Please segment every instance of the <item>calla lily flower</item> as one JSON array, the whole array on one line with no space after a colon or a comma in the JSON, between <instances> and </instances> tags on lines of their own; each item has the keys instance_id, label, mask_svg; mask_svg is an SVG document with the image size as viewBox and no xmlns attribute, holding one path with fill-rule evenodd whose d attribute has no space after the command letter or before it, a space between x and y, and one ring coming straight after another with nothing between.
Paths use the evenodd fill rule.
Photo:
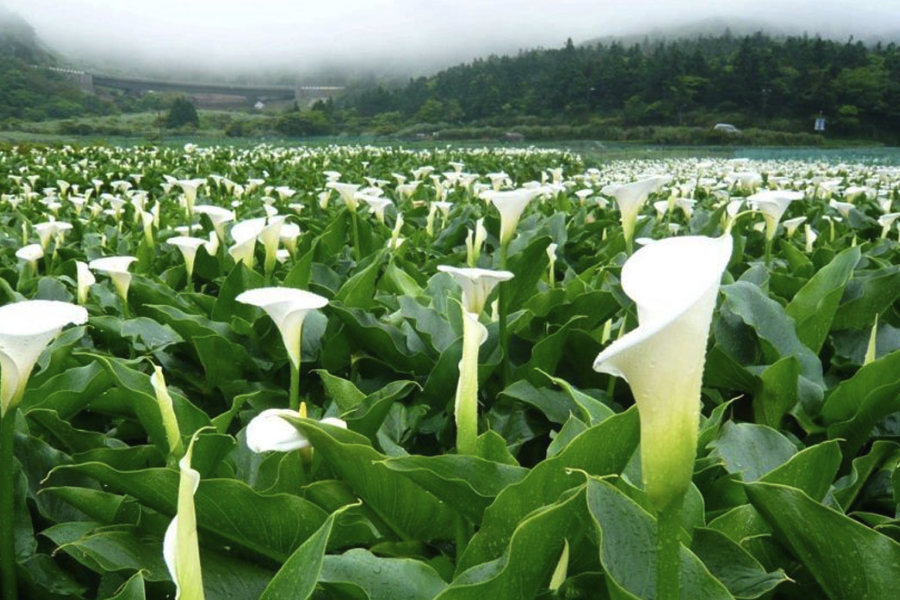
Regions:
<instances>
[{"instance_id":1,"label":"calla lily flower","mask_svg":"<svg viewBox=\"0 0 900 600\"><path fill-rule=\"evenodd\" d=\"M189 216L192 215L194 206L197 196L198 188L206 183L206 179L198 178L197 179L181 180L176 181L176 183L183 191L185 207Z\"/></svg>"},{"instance_id":2,"label":"calla lily flower","mask_svg":"<svg viewBox=\"0 0 900 600\"><path fill-rule=\"evenodd\" d=\"M360 187L358 184L352 184L335 181L329 181L325 186L337 190L349 210L355 213L358 205L356 194Z\"/></svg>"},{"instance_id":3,"label":"calla lily flower","mask_svg":"<svg viewBox=\"0 0 900 600\"><path fill-rule=\"evenodd\" d=\"M638 215L643 205L651 193L657 192L660 188L672 179L668 176L655 176L646 179L623 185L606 186L602 192L615 198L621 215L620 217L626 244L630 248L633 238Z\"/></svg>"},{"instance_id":4,"label":"calla lily flower","mask_svg":"<svg viewBox=\"0 0 900 600\"><path fill-rule=\"evenodd\" d=\"M475 231L469 229L466 240L467 256L467 264L471 267L476 267L478 260L479 260L483 244L487 237L487 232L483 222L483 218L476 220Z\"/></svg>"},{"instance_id":5,"label":"calla lily flower","mask_svg":"<svg viewBox=\"0 0 900 600\"><path fill-rule=\"evenodd\" d=\"M211 222L220 241L225 241L224 228L225 223L235 220L235 212L218 206L206 205L195 206L194 212L207 215Z\"/></svg>"},{"instance_id":6,"label":"calla lily flower","mask_svg":"<svg viewBox=\"0 0 900 600\"><path fill-rule=\"evenodd\" d=\"M246 442L249 449L256 453L273 452L288 452L309 447L310 443L303 433L283 417L295 417L302 416L299 412L287 409L268 409L253 418L246 428ZM346 422L338 418L329 417L321 420L320 422L347 429Z\"/></svg>"},{"instance_id":7,"label":"calla lily flower","mask_svg":"<svg viewBox=\"0 0 900 600\"><path fill-rule=\"evenodd\" d=\"M243 262L249 268L253 268L254 256L254 251L257 238L265 227L266 223L266 218L257 218L243 221L234 225L231 230L231 235L236 244L229 249L229 254L233 257L236 262Z\"/></svg>"},{"instance_id":8,"label":"calla lily flower","mask_svg":"<svg viewBox=\"0 0 900 600\"><path fill-rule=\"evenodd\" d=\"M293 367L299 370L301 357L301 338L303 321L309 312L325 307L329 303L326 298L310 292L292 288L268 287L246 291L237 296L236 301L256 306L264 310L274 321L280 332Z\"/></svg>"},{"instance_id":9,"label":"calla lily flower","mask_svg":"<svg viewBox=\"0 0 900 600\"><path fill-rule=\"evenodd\" d=\"M37 269L37 263L44 255L44 250L41 244L35 243L23 247L16 251L16 257L26 262L31 269Z\"/></svg>"},{"instance_id":10,"label":"calla lily flower","mask_svg":"<svg viewBox=\"0 0 900 600\"><path fill-rule=\"evenodd\" d=\"M5 416L8 410L18 405L24 393L27 382L35 364L45 348L60 332L68 324L84 324L88 318L88 313L84 308L65 302L42 300L32 300L0 306L0 417Z\"/></svg>"},{"instance_id":11,"label":"calla lily flower","mask_svg":"<svg viewBox=\"0 0 900 600\"><path fill-rule=\"evenodd\" d=\"M185 262L188 283L190 282L193 272L196 254L199 248L207 244L207 240L200 238L184 236L177 236L167 240L165 244L176 246L181 252Z\"/></svg>"},{"instance_id":12,"label":"calla lily flower","mask_svg":"<svg viewBox=\"0 0 900 600\"><path fill-rule=\"evenodd\" d=\"M375 215L379 222L383 225L385 222L384 217L385 209L393 203L388 199L370 195L361 195L357 199L364 201Z\"/></svg>"},{"instance_id":13,"label":"calla lily flower","mask_svg":"<svg viewBox=\"0 0 900 600\"><path fill-rule=\"evenodd\" d=\"M452 275L462 289L463 343L462 355L459 365L460 374L455 397L455 417L457 428L457 452L461 454L475 454L477 443L478 355L480 346L486 341L488 333L486 328L478 321L490 292L499 282L509 280L514 276L511 272L471 268L460 268L442 265L437 269Z\"/></svg>"},{"instance_id":14,"label":"calla lily flower","mask_svg":"<svg viewBox=\"0 0 900 600\"><path fill-rule=\"evenodd\" d=\"M478 315L483 311L487 298L499 282L510 280L513 276L512 272L477 268L462 268L443 265L438 265L438 271L449 273L462 289L462 304L465 311Z\"/></svg>"},{"instance_id":15,"label":"calla lily flower","mask_svg":"<svg viewBox=\"0 0 900 600\"><path fill-rule=\"evenodd\" d=\"M801 216L795 218L784 221L783 224L786 230L788 238L792 238L799 226L806 222L806 216Z\"/></svg>"},{"instance_id":16,"label":"calla lily flower","mask_svg":"<svg viewBox=\"0 0 900 600\"><path fill-rule=\"evenodd\" d=\"M882 215L878 217L878 222L882 227L881 238L886 238L893 224L900 215L900 213L887 213Z\"/></svg>"},{"instance_id":17,"label":"calla lily flower","mask_svg":"<svg viewBox=\"0 0 900 600\"><path fill-rule=\"evenodd\" d=\"M707 339L721 279L732 253L732 237L727 235L716 239L697 236L664 239L641 248L625 264L622 270L622 285L625 293L637 303L639 326L619 339L599 354L594 363L594 370L624 378L629 383L640 412L642 470L645 490L654 507L659 511L682 497L690 484L697 443L700 412L700 393Z\"/></svg>"},{"instance_id":18,"label":"calla lily flower","mask_svg":"<svg viewBox=\"0 0 900 600\"><path fill-rule=\"evenodd\" d=\"M177 514L170 523L164 536L163 556L170 575L176 586L175 600L204 600L204 596L194 502L194 496L199 486L200 480L200 473L191 467L192 450L196 435L191 441L185 454L179 462L180 475L177 508Z\"/></svg>"},{"instance_id":19,"label":"calla lily flower","mask_svg":"<svg viewBox=\"0 0 900 600\"><path fill-rule=\"evenodd\" d=\"M153 388L160 411L162 422L166 433L166 437L170 455L178 458L183 452L183 445L181 437L180 428L174 410L173 402L167 388L162 368L158 366L154 366L154 372L150 377L150 382Z\"/></svg>"},{"instance_id":20,"label":"calla lily flower","mask_svg":"<svg viewBox=\"0 0 900 600\"><path fill-rule=\"evenodd\" d=\"M76 260L77 294L78 305L83 305L86 303L90 287L96 283L96 279L87 264Z\"/></svg>"},{"instance_id":21,"label":"calla lily flower","mask_svg":"<svg viewBox=\"0 0 900 600\"><path fill-rule=\"evenodd\" d=\"M768 241L774 239L778 225L781 219L791 202L802 199L805 195L801 192L795 192L789 191L775 190L773 191L765 191L759 192L748 197L747 199L751 206L762 213L766 224L766 237Z\"/></svg>"},{"instance_id":22,"label":"calla lily flower","mask_svg":"<svg viewBox=\"0 0 900 600\"><path fill-rule=\"evenodd\" d=\"M107 274L111 279L115 288L123 303L127 302L127 295L132 276L128 271L129 266L137 260L136 257L128 256L115 256L92 260L89 264L91 270Z\"/></svg>"},{"instance_id":23,"label":"calla lily flower","mask_svg":"<svg viewBox=\"0 0 900 600\"><path fill-rule=\"evenodd\" d=\"M500 241L502 247L506 247L511 240L521 216L530 201L540 194L541 190L527 189L498 192L488 191L483 193L482 197L494 205L500 213L501 222Z\"/></svg>"},{"instance_id":24,"label":"calla lily flower","mask_svg":"<svg viewBox=\"0 0 900 600\"><path fill-rule=\"evenodd\" d=\"M809 224L805 224L805 249L807 253L813 253L813 246L818 236Z\"/></svg>"}]
</instances>

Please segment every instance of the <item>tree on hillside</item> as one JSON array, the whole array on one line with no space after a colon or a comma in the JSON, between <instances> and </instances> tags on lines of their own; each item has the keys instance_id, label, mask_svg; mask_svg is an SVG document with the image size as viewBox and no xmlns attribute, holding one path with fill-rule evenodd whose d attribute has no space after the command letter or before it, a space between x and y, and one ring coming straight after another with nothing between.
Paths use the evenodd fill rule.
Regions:
<instances>
[{"instance_id":1,"label":"tree on hillside","mask_svg":"<svg viewBox=\"0 0 900 600\"><path fill-rule=\"evenodd\" d=\"M170 108L166 121L166 126L173 129L182 127L188 125L199 127L199 118L195 105L187 98L185 97L175 98Z\"/></svg>"}]
</instances>

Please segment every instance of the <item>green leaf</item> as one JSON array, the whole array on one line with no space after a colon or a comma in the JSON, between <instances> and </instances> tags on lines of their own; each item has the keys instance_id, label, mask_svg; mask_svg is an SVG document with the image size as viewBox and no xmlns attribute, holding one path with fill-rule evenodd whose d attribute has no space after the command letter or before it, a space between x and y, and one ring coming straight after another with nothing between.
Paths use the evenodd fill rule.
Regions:
<instances>
[{"instance_id":1,"label":"green leaf","mask_svg":"<svg viewBox=\"0 0 900 600\"><path fill-rule=\"evenodd\" d=\"M481 528L471 540L457 567L458 572L482 563L498 558L504 551L519 522L532 511L556 501L563 492L580 484L576 469L597 476L622 473L637 448L639 437L639 424L636 407L626 412L609 418L585 431L570 442L562 452L541 462L519 483L507 486L485 512Z\"/></svg>"},{"instance_id":2,"label":"green leaf","mask_svg":"<svg viewBox=\"0 0 900 600\"><path fill-rule=\"evenodd\" d=\"M354 308L346 309L336 305L331 305L328 310L339 317L348 329L355 343L376 357L402 372L411 372L423 374L430 372L433 362L425 353L412 351L408 346L405 335L397 328L380 322L370 313Z\"/></svg>"},{"instance_id":3,"label":"green leaf","mask_svg":"<svg viewBox=\"0 0 900 600\"><path fill-rule=\"evenodd\" d=\"M607 575L607 583L611 596L631 600L649 600L657 597L655 593L657 564L656 533L656 521L637 504L608 482L591 478L587 485L587 505L598 535L600 548L600 558ZM699 558L686 548L681 547L681 597L709 600L729 600L733 598L724 585L711 575Z\"/></svg>"},{"instance_id":4,"label":"green leaf","mask_svg":"<svg viewBox=\"0 0 900 600\"><path fill-rule=\"evenodd\" d=\"M314 592L322 570L327 545L337 513L331 513L318 530L299 546L282 566L268 585L259 600L307 600Z\"/></svg>"},{"instance_id":5,"label":"green leaf","mask_svg":"<svg viewBox=\"0 0 900 600\"><path fill-rule=\"evenodd\" d=\"M841 463L841 453L837 442L832 440L814 445L796 454L783 464L772 470L759 479L763 482L787 485L801 490L815 500L820 501L826 496L837 473Z\"/></svg>"},{"instance_id":6,"label":"green leaf","mask_svg":"<svg viewBox=\"0 0 900 600\"><path fill-rule=\"evenodd\" d=\"M761 384L754 395L753 406L755 418L758 423L767 425L776 429L780 428L783 417L795 406L798 400L798 394L800 371L800 364L795 356L787 356L767 367L759 376Z\"/></svg>"},{"instance_id":7,"label":"green leaf","mask_svg":"<svg viewBox=\"0 0 900 600\"><path fill-rule=\"evenodd\" d=\"M887 458L900 448L896 442L880 440L874 442L870 451L867 455L856 458L852 461L852 466L850 474L835 483L835 496L845 511L850 508L866 483Z\"/></svg>"},{"instance_id":8,"label":"green leaf","mask_svg":"<svg viewBox=\"0 0 900 600\"><path fill-rule=\"evenodd\" d=\"M576 316L551 334L541 338L533 347L531 357L526 364L517 369L515 377L519 379L526 378L534 384L542 383L544 377L540 371L551 373L555 372L558 363L562 357L564 346L572 329L585 318L581 316Z\"/></svg>"},{"instance_id":9,"label":"green leaf","mask_svg":"<svg viewBox=\"0 0 900 600\"><path fill-rule=\"evenodd\" d=\"M331 374L323 369L312 371L319 375L325 388L326 395L337 404L338 408L343 412L349 411L355 408L365 399L366 395L357 388L352 382Z\"/></svg>"},{"instance_id":10,"label":"green leaf","mask_svg":"<svg viewBox=\"0 0 900 600\"><path fill-rule=\"evenodd\" d=\"M145 589L143 575L139 572L131 577L114 596L111 597L107 600L145 600Z\"/></svg>"},{"instance_id":11,"label":"green leaf","mask_svg":"<svg viewBox=\"0 0 900 600\"><path fill-rule=\"evenodd\" d=\"M345 282L338 291L334 298L335 301L340 302L347 308L371 309L375 304L374 298L377 280L385 256L387 251L382 251L373 259L369 265L358 271Z\"/></svg>"},{"instance_id":12,"label":"green leaf","mask_svg":"<svg viewBox=\"0 0 900 600\"><path fill-rule=\"evenodd\" d=\"M469 569L458 576L453 582L436 600L477 600L485 598L513 598L525 600L533 598L543 589L549 589L551 578L568 539L579 537L584 529L583 520L585 496L584 486L580 485L576 491L524 519L516 528L503 555L495 560Z\"/></svg>"},{"instance_id":13,"label":"green leaf","mask_svg":"<svg viewBox=\"0 0 900 600\"><path fill-rule=\"evenodd\" d=\"M484 511L505 488L522 480L529 471L521 467L500 464L472 456L441 455L439 456L411 456L387 459L384 463L387 468L405 475L422 487L464 515L474 523L480 523Z\"/></svg>"},{"instance_id":14,"label":"green leaf","mask_svg":"<svg viewBox=\"0 0 900 600\"><path fill-rule=\"evenodd\" d=\"M795 446L783 435L770 427L748 423L736 423L729 421L722 428L719 438L711 444L723 461L726 470L730 473L737 474L746 482L758 480L767 473L787 462L797 451Z\"/></svg>"},{"instance_id":15,"label":"green leaf","mask_svg":"<svg viewBox=\"0 0 900 600\"><path fill-rule=\"evenodd\" d=\"M795 356L800 362L802 375L816 385L824 387L821 364L815 353L802 343L797 335L794 322L784 311L778 303L767 297L759 287L746 282L739 282L721 287L721 291L725 294L727 309L755 330L757 335L768 344L780 357Z\"/></svg>"},{"instance_id":16,"label":"green leaf","mask_svg":"<svg viewBox=\"0 0 900 600\"><path fill-rule=\"evenodd\" d=\"M446 588L446 584L434 569L421 561L402 558L381 558L364 549L353 549L341 555L330 555L325 557L320 580L326 590L333 588L339 589L347 585L361 589L370 600L431 600Z\"/></svg>"},{"instance_id":17,"label":"green leaf","mask_svg":"<svg viewBox=\"0 0 900 600\"><path fill-rule=\"evenodd\" d=\"M421 488L403 475L387 468L383 462L387 457L372 448L368 439L356 433L298 417L289 421L302 431L316 451L354 492L389 525L392 531L402 539L432 540L453 538L454 520L452 512L435 497Z\"/></svg>"},{"instance_id":18,"label":"green leaf","mask_svg":"<svg viewBox=\"0 0 900 600\"><path fill-rule=\"evenodd\" d=\"M848 461L855 456L866 441L872 429L882 418L900 409L900 351L896 351L861 368L852 377L841 382L828 396L822 408L821 416L823 421L828 427L828 436L833 439L843 438L844 455Z\"/></svg>"},{"instance_id":19,"label":"green leaf","mask_svg":"<svg viewBox=\"0 0 900 600\"><path fill-rule=\"evenodd\" d=\"M845 516L812 500L803 492L787 486L764 483L745 484L749 500L776 532L777 537L810 572L828 596L834 600L891 600L896 598L897 584L900 579L900 544Z\"/></svg>"},{"instance_id":20,"label":"green leaf","mask_svg":"<svg viewBox=\"0 0 900 600\"><path fill-rule=\"evenodd\" d=\"M714 577L724 584L736 599L754 599L766 594L788 579L781 569L768 574L761 564L739 545L717 530L705 528L696 528L693 533L691 549L701 560Z\"/></svg>"},{"instance_id":21,"label":"green leaf","mask_svg":"<svg viewBox=\"0 0 900 600\"><path fill-rule=\"evenodd\" d=\"M195 496L195 509L200 530L219 537L273 560L283 561L325 522L326 514L314 504L298 497L284 494L272 495L261 495L242 482L228 479L202 479ZM175 515L179 474L173 469L146 469L138 471L119 471L101 463L86 463L57 468L53 473L76 472L90 476L113 491L130 495L149 508L171 516Z\"/></svg>"},{"instance_id":22,"label":"green leaf","mask_svg":"<svg viewBox=\"0 0 900 600\"><path fill-rule=\"evenodd\" d=\"M859 274L847 284L843 301L835 315L832 329L836 330L849 329L869 329L872 325L876 315L881 314L900 296L900 267L896 266L876 270L863 274Z\"/></svg>"},{"instance_id":23,"label":"green leaf","mask_svg":"<svg viewBox=\"0 0 900 600\"><path fill-rule=\"evenodd\" d=\"M814 352L818 354L831 328L832 322L840 304L844 289L860 259L860 247L851 247L841 252L826 266L814 275L794 297L785 310L786 314L795 321L799 339Z\"/></svg>"},{"instance_id":24,"label":"green leaf","mask_svg":"<svg viewBox=\"0 0 900 600\"><path fill-rule=\"evenodd\" d=\"M510 255L507 267L514 275L513 279L505 283L508 287L509 291L507 299L507 305L510 312L518 310L535 294L538 282L548 270L549 260L546 251L552 240L549 236L542 236L532 241L523 251Z\"/></svg>"}]
</instances>

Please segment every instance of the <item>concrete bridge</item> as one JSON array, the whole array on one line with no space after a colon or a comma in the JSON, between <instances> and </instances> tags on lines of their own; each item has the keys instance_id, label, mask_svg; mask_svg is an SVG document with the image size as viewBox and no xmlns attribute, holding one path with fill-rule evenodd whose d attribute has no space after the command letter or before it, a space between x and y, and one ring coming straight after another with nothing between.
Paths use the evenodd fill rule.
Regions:
<instances>
[{"instance_id":1,"label":"concrete bridge","mask_svg":"<svg viewBox=\"0 0 900 600\"><path fill-rule=\"evenodd\" d=\"M302 103L314 99L331 97L345 88L338 86L299 86L219 84L196 82L170 81L123 77L94 74L83 71L53 67L42 67L48 70L60 73L76 80L82 89L93 93L97 87L117 89L134 94L140 94L152 91L160 92L171 91L181 92L190 95L220 95L242 97L252 104L258 101L266 102L281 100L294 100Z\"/></svg>"}]
</instances>

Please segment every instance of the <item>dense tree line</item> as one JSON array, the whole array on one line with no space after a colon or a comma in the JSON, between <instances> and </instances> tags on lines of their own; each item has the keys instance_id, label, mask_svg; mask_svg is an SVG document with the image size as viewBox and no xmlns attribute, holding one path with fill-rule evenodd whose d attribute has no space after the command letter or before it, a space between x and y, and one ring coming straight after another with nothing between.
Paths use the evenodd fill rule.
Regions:
<instances>
[{"instance_id":1,"label":"dense tree line","mask_svg":"<svg viewBox=\"0 0 900 600\"><path fill-rule=\"evenodd\" d=\"M603 119L620 126L653 125L706 126L723 119L741 126L808 132L820 112L828 121L830 133L896 140L900 137L900 48L896 44L868 46L858 41L837 42L809 36L776 38L760 33L750 36L734 36L728 32L719 36L622 46L618 42L576 46L570 40L561 48L524 51L515 56L493 56L447 69L433 76L413 79L399 89L376 88L360 91L345 102L363 116L399 113L406 122L491 122L495 124L517 124L533 116L549 122L582 122Z\"/></svg>"}]
</instances>

